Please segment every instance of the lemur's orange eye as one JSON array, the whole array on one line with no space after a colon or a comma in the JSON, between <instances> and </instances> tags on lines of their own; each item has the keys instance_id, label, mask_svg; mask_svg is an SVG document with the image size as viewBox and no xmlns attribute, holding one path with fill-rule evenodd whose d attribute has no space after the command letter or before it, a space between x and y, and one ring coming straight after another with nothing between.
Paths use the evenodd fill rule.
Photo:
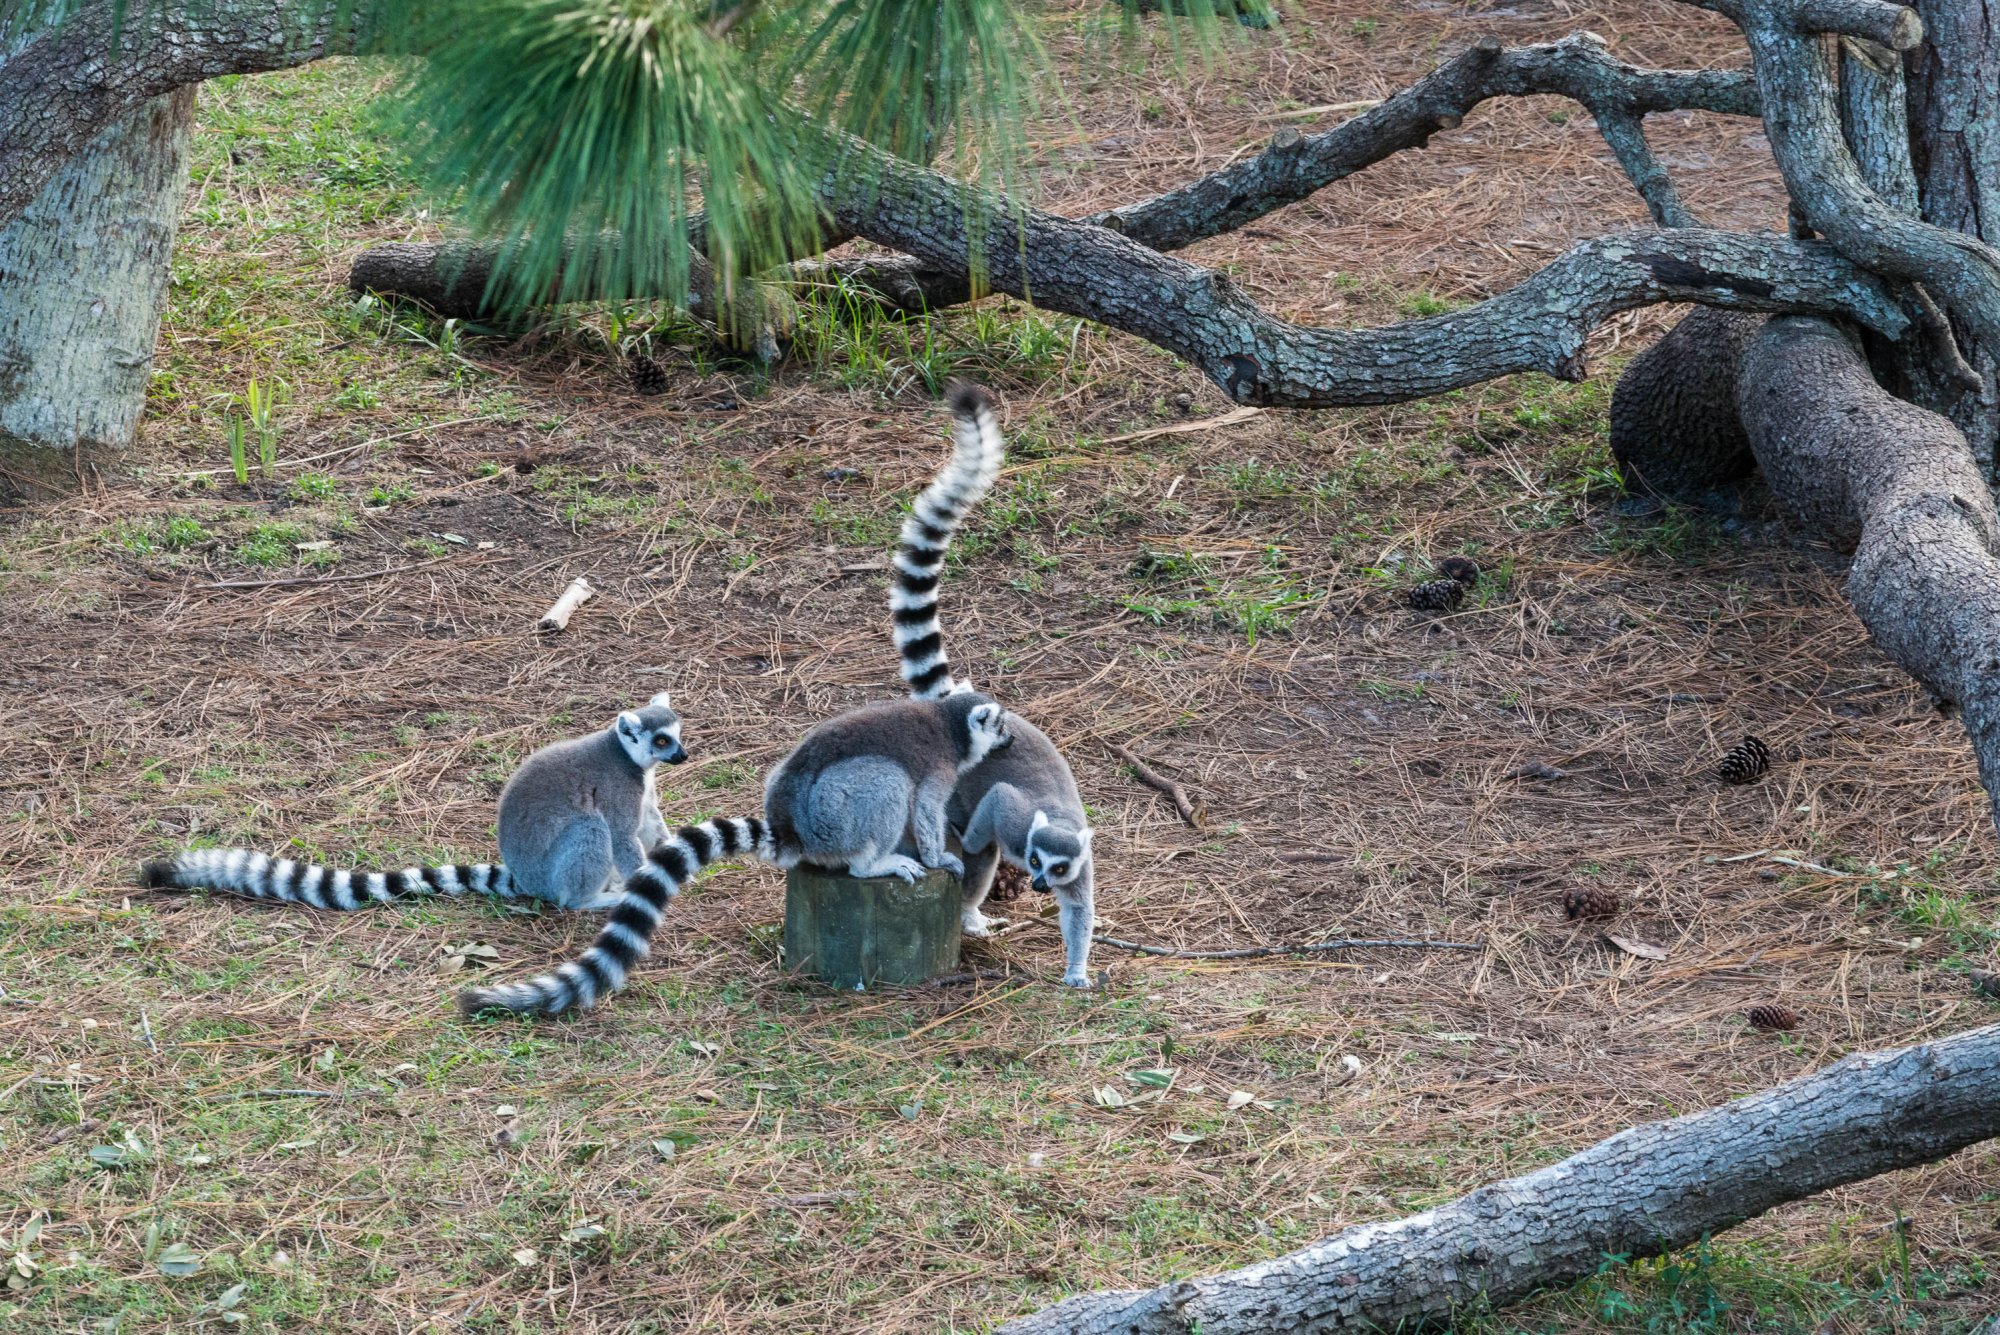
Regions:
<instances>
[{"instance_id":1,"label":"lemur's orange eye","mask_svg":"<svg viewBox=\"0 0 2000 1335\"><path fill-rule=\"evenodd\" d=\"M656 735L653 739L653 745L655 749L664 749L668 744L669 739L664 735Z\"/></svg>"}]
</instances>

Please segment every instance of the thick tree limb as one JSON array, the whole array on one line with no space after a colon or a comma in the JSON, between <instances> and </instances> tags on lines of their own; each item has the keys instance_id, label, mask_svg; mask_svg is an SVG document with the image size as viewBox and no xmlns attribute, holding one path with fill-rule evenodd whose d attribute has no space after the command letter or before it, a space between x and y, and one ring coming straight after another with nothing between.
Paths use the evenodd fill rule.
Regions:
<instances>
[{"instance_id":1,"label":"thick tree limb","mask_svg":"<svg viewBox=\"0 0 2000 1335\"><path fill-rule=\"evenodd\" d=\"M110 0L98 0L52 29L24 39L0 69L0 226L16 218L64 163L110 125L123 120L158 95L221 75L270 71L304 64L330 54L354 49L356 33L353 14L335 15L338 7L291 0L184 0L130 5L122 31Z\"/></svg>"},{"instance_id":2,"label":"thick tree limb","mask_svg":"<svg viewBox=\"0 0 2000 1335\"><path fill-rule=\"evenodd\" d=\"M1239 1270L1142 1291L1099 1292L1076 1298L1001 1326L1001 1335L1177 1335L1198 1327L1206 1335L1289 1335L1300 1332L1438 1329L1475 1302L1501 1305L1596 1272L1605 1254L1652 1255L1682 1247L1782 1204L1850 1182L1937 1160L2000 1133L2000 1025L1901 1050L1848 1057L1826 1070L1701 1113L1630 1129L1539 1172L1484 1187L1450 1204L1400 1220L1357 1226L1297 1252Z\"/></svg>"},{"instance_id":3,"label":"thick tree limb","mask_svg":"<svg viewBox=\"0 0 2000 1335\"><path fill-rule=\"evenodd\" d=\"M1683 318L1668 334L1632 359L1613 388L1608 439L1626 490L1716 510L1734 509L1733 485L1756 473L1756 459L1735 407L1740 361L1763 323L1758 316L1700 307Z\"/></svg>"},{"instance_id":4,"label":"thick tree limb","mask_svg":"<svg viewBox=\"0 0 2000 1335\"><path fill-rule=\"evenodd\" d=\"M1648 112L1689 108L1756 117L1760 107L1753 78L1744 72L1647 70L1616 60L1589 34L1578 34L1554 43L1509 50L1486 38L1424 77L1346 122L1311 136L1286 127L1263 152L1162 195L1084 218L1158 251L1172 251L1247 224L1405 149L1421 147L1440 129L1458 125L1480 103L1498 96L1563 95L1581 103L1597 118L1607 140L1662 226L1691 225L1670 182L1645 144L1639 121ZM484 282L495 260L490 246L447 243L435 246L399 245L389 253L363 252L350 275L351 286L413 296L448 316L474 317L483 313ZM946 308L972 298L971 276L962 268L901 256L798 267L794 275L806 280L840 278L869 290L893 308L911 312Z\"/></svg>"},{"instance_id":5,"label":"thick tree limb","mask_svg":"<svg viewBox=\"0 0 2000 1335\"><path fill-rule=\"evenodd\" d=\"M1097 227L1008 204L857 143L849 152L868 155L867 169L830 171L822 183L821 204L837 227L940 267L972 269L967 236L1013 236L1014 243L985 256L990 289L1030 299L1043 308L1081 316L1147 339L1198 366L1239 402L1263 406L1318 407L1406 401L1525 370L1576 380L1585 374L1581 351L1592 328L1615 311L1665 301L1689 301L1749 310L1849 310L1863 323L1897 338L1909 322L1886 286L1810 243L1699 230L1640 233L1584 241L1518 287L1463 311L1374 330L1316 329L1291 324L1266 314L1228 280ZM870 174L873 186L860 190L852 182Z\"/></svg>"},{"instance_id":6,"label":"thick tree limb","mask_svg":"<svg viewBox=\"0 0 2000 1335\"><path fill-rule=\"evenodd\" d=\"M1850 603L1885 655L1940 697L1959 706L1996 822L2000 822L2000 557L2000 514L1962 435L1944 418L1891 396L1875 382L1859 352L1838 329L1820 320L1773 320L1751 345L1739 376L1738 409L1761 468L1780 502L1809 530L1856 550L1847 585Z\"/></svg>"}]
</instances>

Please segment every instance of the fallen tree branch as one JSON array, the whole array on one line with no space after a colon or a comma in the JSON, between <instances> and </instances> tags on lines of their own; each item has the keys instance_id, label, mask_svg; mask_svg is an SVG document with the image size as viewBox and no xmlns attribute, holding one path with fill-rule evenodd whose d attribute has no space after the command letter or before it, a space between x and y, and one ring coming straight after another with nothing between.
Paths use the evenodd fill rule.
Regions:
<instances>
[{"instance_id":1,"label":"fallen tree branch","mask_svg":"<svg viewBox=\"0 0 2000 1335\"><path fill-rule=\"evenodd\" d=\"M1754 79L1745 72L1648 70L1615 59L1592 34L1577 34L1554 43L1509 49L1486 37L1421 79L1344 122L1312 136L1283 128L1262 152L1168 192L1079 220L1120 233L1150 249L1171 252L1253 221L1399 152L1424 146L1437 130L1456 126L1480 103L1499 96L1563 95L1579 102L1597 118L1617 156L1663 226L1684 226L1691 222L1644 141L1638 122L1649 112L1688 108L1755 117L1760 107ZM497 251L488 243L385 243L363 252L352 265L350 287L417 298L444 316L472 318L486 313L484 296ZM974 295L967 267L902 255L796 266L791 277L802 282L841 281L860 286L894 309L912 312L958 305ZM697 302L707 289L698 273L694 285ZM603 292L613 299L647 294ZM828 247L845 234L837 230L825 240Z\"/></svg>"},{"instance_id":2,"label":"fallen tree branch","mask_svg":"<svg viewBox=\"0 0 2000 1335\"><path fill-rule=\"evenodd\" d=\"M1143 955L1165 958L1208 960L1229 960L1382 948L1457 950L1484 950L1484 942L1460 942L1424 939L1345 939L1264 947L1248 947L1217 950L1188 950L1143 944L1105 936L1092 936L1094 943Z\"/></svg>"},{"instance_id":3,"label":"fallen tree branch","mask_svg":"<svg viewBox=\"0 0 2000 1335\"><path fill-rule=\"evenodd\" d=\"M578 576L571 581L556 601L537 621L537 630L544 632L563 631L576 610L594 595L595 590L584 576Z\"/></svg>"},{"instance_id":4,"label":"fallen tree branch","mask_svg":"<svg viewBox=\"0 0 2000 1335\"><path fill-rule=\"evenodd\" d=\"M1441 1329L1470 1306L1499 1305L1596 1273L1606 1255L1651 1256L1681 1248L1784 1203L1883 1173L1928 1163L2000 1134L2000 1025L1908 1048L1848 1057L1825 1070L1703 1112L1633 1128L1535 1173L1483 1187L1452 1203L1402 1219L1358 1225L1299 1251L1235 1271L1146 1290L1089 1293L1005 1324L1000 1335L1211 1335Z\"/></svg>"},{"instance_id":5,"label":"fallen tree branch","mask_svg":"<svg viewBox=\"0 0 2000 1335\"><path fill-rule=\"evenodd\" d=\"M824 174L820 201L837 227L945 269L973 269L968 235L1013 237L984 256L989 287L1141 336L1198 367L1240 403L1290 407L1325 407L1408 401L1525 370L1574 381L1586 375L1582 347L1596 325L1616 311L1664 301L1687 301L1748 310L1842 311L1894 339L1911 325L1896 296L1882 281L1809 242L1699 230L1672 230L1597 238L1579 244L1514 289L1465 310L1373 330L1317 329L1277 320L1254 303L1224 275L1198 268L1099 227L1017 206L850 140L848 151L865 159Z\"/></svg>"},{"instance_id":6,"label":"fallen tree branch","mask_svg":"<svg viewBox=\"0 0 2000 1335\"><path fill-rule=\"evenodd\" d=\"M1122 744L1114 744L1112 748L1115 754L1130 767L1139 782L1167 796L1184 822L1190 826L1199 829L1202 825L1195 808L1184 789L1179 783L1160 775Z\"/></svg>"}]
</instances>

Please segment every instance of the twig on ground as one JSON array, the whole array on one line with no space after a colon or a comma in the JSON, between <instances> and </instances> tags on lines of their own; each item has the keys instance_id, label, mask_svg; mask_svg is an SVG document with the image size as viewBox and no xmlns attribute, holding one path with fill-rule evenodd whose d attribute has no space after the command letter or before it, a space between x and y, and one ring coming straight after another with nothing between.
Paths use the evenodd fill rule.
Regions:
<instances>
[{"instance_id":1,"label":"twig on ground","mask_svg":"<svg viewBox=\"0 0 2000 1335\"><path fill-rule=\"evenodd\" d=\"M374 579L390 575L404 573L456 560L457 556L453 554L401 566L385 567L374 571L314 577L294 577L254 581L227 581L207 583L196 587L223 590L244 590L279 587L328 585Z\"/></svg>"},{"instance_id":2,"label":"twig on ground","mask_svg":"<svg viewBox=\"0 0 2000 1335\"><path fill-rule=\"evenodd\" d=\"M1114 743L1112 748L1115 754L1131 768L1136 778L1143 784L1167 796L1173 803L1182 820L1191 827L1201 829L1201 821L1187 794L1180 784L1158 774L1124 745Z\"/></svg>"},{"instance_id":3,"label":"twig on ground","mask_svg":"<svg viewBox=\"0 0 2000 1335\"><path fill-rule=\"evenodd\" d=\"M565 629L571 617L580 605L594 595L595 590L583 575L573 579L559 598L538 621L537 630L545 632L553 632Z\"/></svg>"},{"instance_id":4,"label":"twig on ground","mask_svg":"<svg viewBox=\"0 0 2000 1335\"><path fill-rule=\"evenodd\" d=\"M920 985L926 989L939 989L984 981L1005 981L1022 975L1014 970L995 968L980 968L937 976Z\"/></svg>"},{"instance_id":5,"label":"twig on ground","mask_svg":"<svg viewBox=\"0 0 2000 1335\"><path fill-rule=\"evenodd\" d=\"M378 1097L386 1091L371 1089L341 1090L322 1090L291 1088L270 1088L229 1092L208 1097L236 1100L274 1098L340 1099L351 1097Z\"/></svg>"},{"instance_id":6,"label":"twig on ground","mask_svg":"<svg viewBox=\"0 0 2000 1335\"><path fill-rule=\"evenodd\" d=\"M1095 943L1144 955L1168 958L1195 959L1242 959L1369 948L1397 948L1459 950L1484 950L1485 942L1459 942L1424 939L1346 939L1265 947L1248 947L1223 950L1186 950L1143 944L1105 936L1092 936Z\"/></svg>"}]
</instances>

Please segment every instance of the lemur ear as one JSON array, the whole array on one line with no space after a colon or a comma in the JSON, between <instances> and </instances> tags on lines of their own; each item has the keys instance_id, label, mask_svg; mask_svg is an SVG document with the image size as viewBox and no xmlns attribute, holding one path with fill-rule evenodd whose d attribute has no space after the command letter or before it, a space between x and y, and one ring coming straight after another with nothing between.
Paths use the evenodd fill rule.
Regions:
<instances>
[{"instance_id":1,"label":"lemur ear","mask_svg":"<svg viewBox=\"0 0 2000 1335\"><path fill-rule=\"evenodd\" d=\"M662 690L654 695L648 702L649 707L671 708L671 703L668 691Z\"/></svg>"},{"instance_id":2,"label":"lemur ear","mask_svg":"<svg viewBox=\"0 0 2000 1335\"><path fill-rule=\"evenodd\" d=\"M629 711L619 713L615 725L622 730L627 730L637 733L642 727L642 722L637 714Z\"/></svg>"},{"instance_id":3,"label":"lemur ear","mask_svg":"<svg viewBox=\"0 0 2000 1335\"><path fill-rule=\"evenodd\" d=\"M1031 820L1030 835L1051 824L1045 811L1038 809Z\"/></svg>"},{"instance_id":4,"label":"lemur ear","mask_svg":"<svg viewBox=\"0 0 2000 1335\"><path fill-rule=\"evenodd\" d=\"M1088 849L1094 837L1095 831L1093 827L1085 826L1079 832L1079 841Z\"/></svg>"}]
</instances>

